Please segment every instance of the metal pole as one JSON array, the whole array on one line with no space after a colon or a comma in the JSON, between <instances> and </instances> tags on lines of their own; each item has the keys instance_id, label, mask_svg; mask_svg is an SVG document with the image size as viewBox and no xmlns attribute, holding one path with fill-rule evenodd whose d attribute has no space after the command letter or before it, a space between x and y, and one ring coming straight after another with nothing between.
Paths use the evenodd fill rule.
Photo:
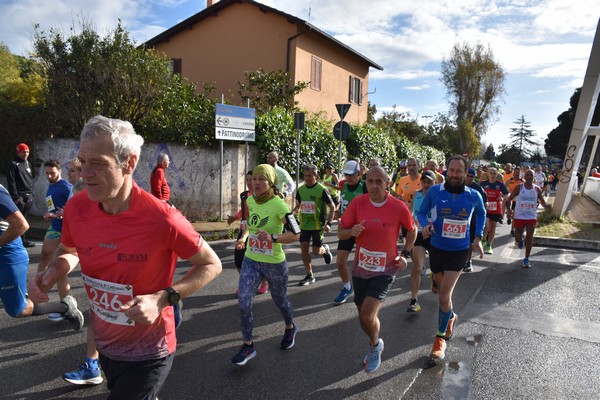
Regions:
<instances>
[{"instance_id":1,"label":"metal pole","mask_svg":"<svg viewBox=\"0 0 600 400\"><path fill-rule=\"evenodd\" d=\"M219 176L219 198L220 212L219 217L221 221L223 218L223 165L224 155L223 144L223 140L220 140L220 147ZM221 104L224 104L224 94L222 94L221 99Z\"/></svg>"},{"instance_id":2,"label":"metal pole","mask_svg":"<svg viewBox=\"0 0 600 400\"><path fill-rule=\"evenodd\" d=\"M296 159L296 190L298 190L299 184L299 164L300 144L300 129L297 129L297 138ZM296 198L292 193L292 202L294 209L296 205Z\"/></svg>"}]
</instances>

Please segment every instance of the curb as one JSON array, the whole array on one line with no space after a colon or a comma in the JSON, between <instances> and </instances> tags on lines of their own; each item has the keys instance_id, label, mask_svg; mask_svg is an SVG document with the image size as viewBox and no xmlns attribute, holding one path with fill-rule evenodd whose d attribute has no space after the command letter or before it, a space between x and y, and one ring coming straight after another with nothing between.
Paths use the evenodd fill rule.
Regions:
<instances>
[{"instance_id":1,"label":"curb","mask_svg":"<svg viewBox=\"0 0 600 400\"><path fill-rule=\"evenodd\" d=\"M561 248L578 250L582 250L595 251L600 252L600 242L596 241L580 239L575 239L554 237L534 236L533 241L533 246L548 247Z\"/></svg>"}]
</instances>

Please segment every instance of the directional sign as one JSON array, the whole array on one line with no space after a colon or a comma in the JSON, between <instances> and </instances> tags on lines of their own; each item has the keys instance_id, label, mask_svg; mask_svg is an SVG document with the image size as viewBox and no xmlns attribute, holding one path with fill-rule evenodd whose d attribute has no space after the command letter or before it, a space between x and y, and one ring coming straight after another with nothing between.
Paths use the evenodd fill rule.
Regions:
<instances>
[{"instance_id":1,"label":"directional sign","mask_svg":"<svg viewBox=\"0 0 600 400\"><path fill-rule=\"evenodd\" d=\"M216 139L226 140L255 141L255 109L251 108L240 107L222 104L216 104L215 111L215 129Z\"/></svg>"},{"instance_id":2,"label":"directional sign","mask_svg":"<svg viewBox=\"0 0 600 400\"><path fill-rule=\"evenodd\" d=\"M335 124L333 131L334 137L339 140L345 140L350 136L351 130L350 126L347 122L343 121L340 121Z\"/></svg>"},{"instance_id":3,"label":"directional sign","mask_svg":"<svg viewBox=\"0 0 600 400\"><path fill-rule=\"evenodd\" d=\"M343 120L344 118L351 106L351 104L336 104L336 108L341 119Z\"/></svg>"}]
</instances>

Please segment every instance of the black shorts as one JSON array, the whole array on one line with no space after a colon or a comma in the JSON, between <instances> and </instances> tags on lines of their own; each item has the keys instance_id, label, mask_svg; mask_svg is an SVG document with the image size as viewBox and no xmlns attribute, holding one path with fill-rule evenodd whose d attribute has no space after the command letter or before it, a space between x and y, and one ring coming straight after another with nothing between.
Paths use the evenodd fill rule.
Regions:
<instances>
[{"instance_id":1,"label":"black shorts","mask_svg":"<svg viewBox=\"0 0 600 400\"><path fill-rule=\"evenodd\" d=\"M503 218L501 214L489 214L489 213L485 216L489 219L493 221L498 222L502 221Z\"/></svg>"},{"instance_id":2,"label":"black shorts","mask_svg":"<svg viewBox=\"0 0 600 400\"><path fill-rule=\"evenodd\" d=\"M367 296L375 298L383 302L385 299L396 277L389 275L379 275L368 279L356 277L352 277L354 292L354 303L358 306L362 304Z\"/></svg>"},{"instance_id":3,"label":"black shorts","mask_svg":"<svg viewBox=\"0 0 600 400\"><path fill-rule=\"evenodd\" d=\"M174 352L168 356L160 359L132 362L114 360L100 354L99 361L107 379L107 386L110 391L109 399L119 400L124 399L155 399L163 385L171 369L174 357Z\"/></svg>"},{"instance_id":4,"label":"black shorts","mask_svg":"<svg viewBox=\"0 0 600 400\"><path fill-rule=\"evenodd\" d=\"M323 231L321 230L301 230L299 240L301 243L304 242L309 242L309 244L312 238L313 247L319 247L322 245L323 237Z\"/></svg>"},{"instance_id":5,"label":"black shorts","mask_svg":"<svg viewBox=\"0 0 600 400\"><path fill-rule=\"evenodd\" d=\"M470 236L470 243L474 243L473 242L475 238L476 230L476 218L477 217L473 216L470 221L470 232L469 230Z\"/></svg>"},{"instance_id":6,"label":"black shorts","mask_svg":"<svg viewBox=\"0 0 600 400\"><path fill-rule=\"evenodd\" d=\"M456 251L448 251L437 248L431 245L429 249L429 260L430 268L433 273L448 271L460 271L463 269L468 258L469 249Z\"/></svg>"},{"instance_id":7,"label":"black shorts","mask_svg":"<svg viewBox=\"0 0 600 400\"><path fill-rule=\"evenodd\" d=\"M356 237L352 236L348 239L338 241L338 245L337 249L338 251L343 250L350 252L353 248L355 244L355 238Z\"/></svg>"},{"instance_id":8,"label":"black shorts","mask_svg":"<svg viewBox=\"0 0 600 400\"><path fill-rule=\"evenodd\" d=\"M425 248L427 250L429 249L430 243L430 239L424 239L421 231L417 235L414 245L415 246L417 246Z\"/></svg>"}]
</instances>

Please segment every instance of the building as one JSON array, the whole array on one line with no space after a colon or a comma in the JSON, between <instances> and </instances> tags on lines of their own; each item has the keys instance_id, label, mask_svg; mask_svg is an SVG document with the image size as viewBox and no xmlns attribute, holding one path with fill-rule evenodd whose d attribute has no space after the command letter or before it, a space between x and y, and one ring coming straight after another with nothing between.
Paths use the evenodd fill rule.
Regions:
<instances>
[{"instance_id":1,"label":"building","mask_svg":"<svg viewBox=\"0 0 600 400\"><path fill-rule=\"evenodd\" d=\"M339 120L335 104L344 103L353 104L344 120L360 124L367 121L369 67L384 69L377 64L304 20L251 0L208 0L206 9L194 15L147 41L146 45L171 58L174 71L200 86L207 81L216 83L217 94L223 94L235 104L244 105L238 93L237 81L244 81L244 72L262 69L269 71L285 70L289 72L292 82L310 82L310 86L295 97L301 109L324 114L328 119Z\"/></svg>"}]
</instances>

